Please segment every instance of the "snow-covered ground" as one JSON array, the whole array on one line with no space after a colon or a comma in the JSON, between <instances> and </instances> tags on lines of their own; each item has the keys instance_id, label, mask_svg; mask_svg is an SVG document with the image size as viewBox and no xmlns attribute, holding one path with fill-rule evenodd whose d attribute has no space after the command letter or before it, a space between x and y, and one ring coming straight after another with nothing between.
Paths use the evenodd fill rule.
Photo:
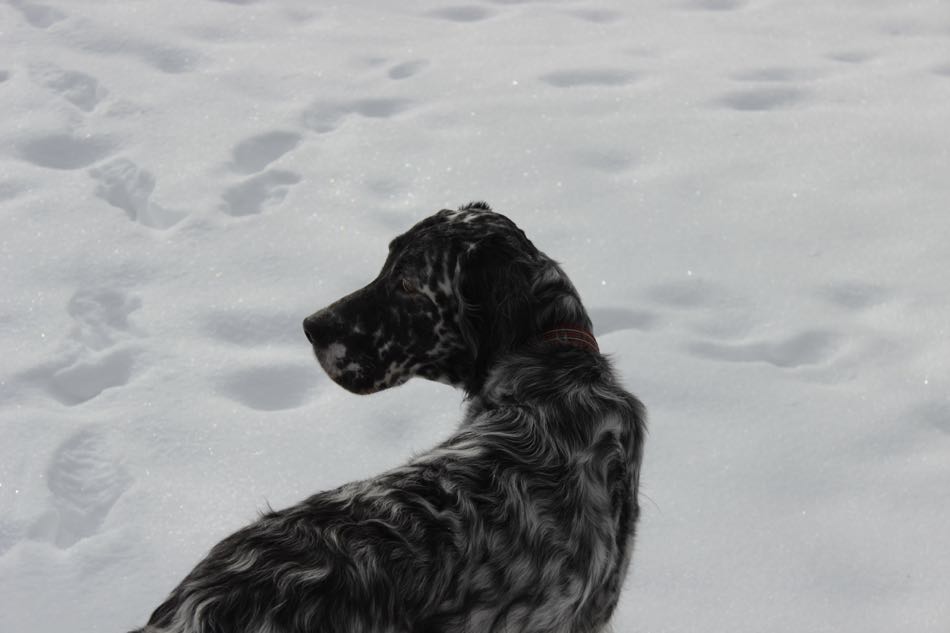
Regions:
<instances>
[{"instance_id":1,"label":"snow-covered ground","mask_svg":"<svg viewBox=\"0 0 950 633\"><path fill-rule=\"evenodd\" d=\"M315 491L379 472L444 438L461 413L459 393L423 380L367 398L344 393L320 371L300 330L302 317L371 280L391 237L441 207L484 198L519 223L539 247L563 263L591 310L600 342L650 411L651 428L643 476L644 510L632 571L615 622L616 632L948 632L950 624L950 7L945 1L761 0L411 2L276 0L7 0L0 5L0 625L2 633L111 632L142 624L166 593L217 540L250 520L266 504L283 507Z\"/></svg>"}]
</instances>

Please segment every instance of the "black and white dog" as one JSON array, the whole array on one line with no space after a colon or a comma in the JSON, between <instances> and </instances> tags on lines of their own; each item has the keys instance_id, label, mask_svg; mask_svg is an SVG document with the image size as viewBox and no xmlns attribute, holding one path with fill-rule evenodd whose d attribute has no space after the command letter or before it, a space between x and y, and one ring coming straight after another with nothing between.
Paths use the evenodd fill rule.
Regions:
<instances>
[{"instance_id":1,"label":"black and white dog","mask_svg":"<svg viewBox=\"0 0 950 633\"><path fill-rule=\"evenodd\" d=\"M480 202L439 212L393 240L385 266L374 282L305 319L303 327L321 366L335 382L354 393L369 394L420 376L464 388L470 400L464 419L450 439L393 471L313 496L290 508L271 512L216 545L152 615L145 633L577 633L602 631L614 610L629 562L638 510L637 489L644 433L644 411L639 401L620 386L590 332L591 322L571 282L557 264L535 248L514 223Z\"/></svg>"}]
</instances>

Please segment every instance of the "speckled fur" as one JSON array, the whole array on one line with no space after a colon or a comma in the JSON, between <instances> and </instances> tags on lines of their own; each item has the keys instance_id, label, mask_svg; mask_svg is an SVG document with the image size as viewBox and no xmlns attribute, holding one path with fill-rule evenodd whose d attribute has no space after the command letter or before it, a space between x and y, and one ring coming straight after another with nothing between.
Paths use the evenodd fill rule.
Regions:
<instances>
[{"instance_id":1,"label":"speckled fur","mask_svg":"<svg viewBox=\"0 0 950 633\"><path fill-rule=\"evenodd\" d=\"M305 329L320 363L337 384L361 394L395 386L416 375L464 388L470 401L463 421L450 438L399 468L313 496L290 508L268 513L215 546L154 613L144 631L150 633L581 633L602 631L613 612L629 562L638 513L637 488L644 432L644 412L638 400L619 385L607 359L592 350L537 340L546 328L566 322L589 328L590 321L573 286L558 266L537 249L511 221L478 202L455 211L443 210L394 240L382 272L370 285L306 319Z\"/></svg>"}]
</instances>

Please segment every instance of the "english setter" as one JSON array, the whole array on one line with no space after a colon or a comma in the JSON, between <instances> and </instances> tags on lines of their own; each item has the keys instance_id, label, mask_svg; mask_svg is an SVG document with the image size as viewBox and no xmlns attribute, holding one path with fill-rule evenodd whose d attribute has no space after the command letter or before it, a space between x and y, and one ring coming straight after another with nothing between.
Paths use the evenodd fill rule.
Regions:
<instances>
[{"instance_id":1,"label":"english setter","mask_svg":"<svg viewBox=\"0 0 950 633\"><path fill-rule=\"evenodd\" d=\"M639 400L622 388L590 332L592 325L575 289L559 266L536 248L512 221L479 202L454 210L442 210L393 240L381 273L369 285L306 318L303 326L320 365L336 383L357 394L370 394L420 376L463 388L470 400L463 421L449 439L392 471L315 495L290 508L271 512L217 544L152 614L145 633L592 633L603 630L615 607L628 566L638 513L637 490L644 434L644 411Z\"/></svg>"}]
</instances>

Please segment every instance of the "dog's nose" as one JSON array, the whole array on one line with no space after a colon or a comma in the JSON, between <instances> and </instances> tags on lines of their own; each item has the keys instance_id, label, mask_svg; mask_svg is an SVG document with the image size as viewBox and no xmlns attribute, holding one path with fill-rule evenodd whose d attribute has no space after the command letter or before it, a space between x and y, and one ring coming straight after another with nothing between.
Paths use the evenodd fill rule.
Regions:
<instances>
[{"instance_id":1,"label":"dog's nose","mask_svg":"<svg viewBox=\"0 0 950 633\"><path fill-rule=\"evenodd\" d=\"M337 315L330 311L325 309L314 313L307 317L303 321L303 330L309 342L316 347L325 347L341 336L343 331Z\"/></svg>"},{"instance_id":2,"label":"dog's nose","mask_svg":"<svg viewBox=\"0 0 950 633\"><path fill-rule=\"evenodd\" d=\"M313 345L317 345L316 324L314 317L310 316L303 320L303 326L304 332L309 342Z\"/></svg>"}]
</instances>

